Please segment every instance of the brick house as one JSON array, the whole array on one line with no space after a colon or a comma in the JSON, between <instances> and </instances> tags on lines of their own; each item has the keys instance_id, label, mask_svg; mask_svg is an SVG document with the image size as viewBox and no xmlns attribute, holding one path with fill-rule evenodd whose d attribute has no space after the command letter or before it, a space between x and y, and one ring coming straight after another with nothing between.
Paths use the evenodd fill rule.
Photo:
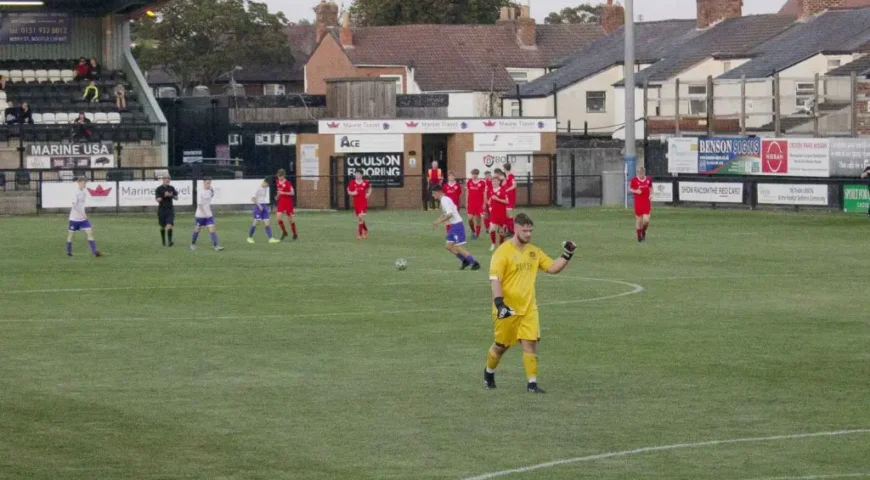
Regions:
<instances>
[{"instance_id":1,"label":"brick house","mask_svg":"<svg viewBox=\"0 0 870 480\"><path fill-rule=\"evenodd\" d=\"M505 92L513 91L517 84L526 83L546 74L552 62L604 36L606 26L591 24L565 25L537 25L525 6L517 16L512 9L502 9L499 22L494 25L410 25L356 28L350 26L350 17L346 13L342 18L342 25L338 27L338 8L334 3L323 1L317 6L316 33L317 46L305 65L305 92L311 94L325 94L327 79L362 77L394 78L399 94L434 93L449 93L450 98L448 115L452 117L490 116L500 114L500 102L493 100Z\"/></svg>"}]
</instances>

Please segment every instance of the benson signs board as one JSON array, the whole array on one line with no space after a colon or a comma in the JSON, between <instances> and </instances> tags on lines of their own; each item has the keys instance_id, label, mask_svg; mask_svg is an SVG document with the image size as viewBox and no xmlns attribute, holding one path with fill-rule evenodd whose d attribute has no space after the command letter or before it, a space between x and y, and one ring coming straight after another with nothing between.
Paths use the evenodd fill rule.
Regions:
<instances>
[{"instance_id":1,"label":"benson signs board","mask_svg":"<svg viewBox=\"0 0 870 480\"><path fill-rule=\"evenodd\" d=\"M404 188L404 153L362 153L360 154L345 154L345 174L348 179L352 178L357 171L361 171L364 177L369 180L373 188Z\"/></svg>"},{"instance_id":2,"label":"benson signs board","mask_svg":"<svg viewBox=\"0 0 870 480\"><path fill-rule=\"evenodd\" d=\"M72 169L77 168L90 169L115 167L115 157L113 153L113 147L111 143L84 143L80 144L32 144L28 146L25 161L26 169Z\"/></svg>"},{"instance_id":3,"label":"benson signs board","mask_svg":"<svg viewBox=\"0 0 870 480\"><path fill-rule=\"evenodd\" d=\"M753 175L761 173L761 159L762 143L760 138L719 138L712 137L699 139L698 148L698 173L720 175Z\"/></svg>"}]
</instances>

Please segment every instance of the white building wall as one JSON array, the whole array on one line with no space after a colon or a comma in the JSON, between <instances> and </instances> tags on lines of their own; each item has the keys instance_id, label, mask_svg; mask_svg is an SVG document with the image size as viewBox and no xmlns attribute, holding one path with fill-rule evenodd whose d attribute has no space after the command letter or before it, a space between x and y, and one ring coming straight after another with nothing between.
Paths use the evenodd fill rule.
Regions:
<instances>
[{"instance_id":1,"label":"white building wall","mask_svg":"<svg viewBox=\"0 0 870 480\"><path fill-rule=\"evenodd\" d=\"M635 130L636 138L641 139L644 135L644 123L642 119L643 115L643 88L635 88L635 119L637 120L635 124ZM624 87L614 87L615 123L621 125L626 124L625 111L625 104L626 92ZM625 138L623 126L611 130L614 138L621 139Z\"/></svg>"},{"instance_id":2,"label":"white building wall","mask_svg":"<svg viewBox=\"0 0 870 480\"><path fill-rule=\"evenodd\" d=\"M546 69L540 68L523 68L505 67L509 74L516 73L525 73L526 82L531 82L543 76L547 73Z\"/></svg>"}]
</instances>

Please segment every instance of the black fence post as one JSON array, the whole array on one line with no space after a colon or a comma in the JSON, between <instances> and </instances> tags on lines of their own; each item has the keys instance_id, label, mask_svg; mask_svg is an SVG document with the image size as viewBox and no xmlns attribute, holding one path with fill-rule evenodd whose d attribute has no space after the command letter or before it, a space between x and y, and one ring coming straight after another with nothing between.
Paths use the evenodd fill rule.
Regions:
<instances>
[{"instance_id":1,"label":"black fence post","mask_svg":"<svg viewBox=\"0 0 870 480\"><path fill-rule=\"evenodd\" d=\"M429 193L427 183L427 179L426 175L421 175L421 185L422 195L423 207L424 211L429 211Z\"/></svg>"},{"instance_id":2,"label":"black fence post","mask_svg":"<svg viewBox=\"0 0 870 480\"><path fill-rule=\"evenodd\" d=\"M41 203L42 189L42 182L43 178L42 177L43 173L40 169L37 174L37 180L38 178L37 187L37 200L36 198L37 206L37 215L39 215L41 211L42 207Z\"/></svg>"},{"instance_id":3,"label":"black fence post","mask_svg":"<svg viewBox=\"0 0 870 480\"><path fill-rule=\"evenodd\" d=\"M532 178L530 173L526 173L526 182L527 200L526 205L527 207L532 205L532 201L531 197L532 193Z\"/></svg>"},{"instance_id":4,"label":"black fence post","mask_svg":"<svg viewBox=\"0 0 870 480\"><path fill-rule=\"evenodd\" d=\"M19 130L19 147L17 148L19 155L19 168L24 169L26 168L25 163L25 158L24 154L25 150L24 143L24 128ZM24 127L27 128L26 124Z\"/></svg>"},{"instance_id":5,"label":"black fence post","mask_svg":"<svg viewBox=\"0 0 870 480\"><path fill-rule=\"evenodd\" d=\"M571 178L570 182L571 188L571 207L576 209L576 155L572 152L570 156L571 162L570 170Z\"/></svg>"}]
</instances>

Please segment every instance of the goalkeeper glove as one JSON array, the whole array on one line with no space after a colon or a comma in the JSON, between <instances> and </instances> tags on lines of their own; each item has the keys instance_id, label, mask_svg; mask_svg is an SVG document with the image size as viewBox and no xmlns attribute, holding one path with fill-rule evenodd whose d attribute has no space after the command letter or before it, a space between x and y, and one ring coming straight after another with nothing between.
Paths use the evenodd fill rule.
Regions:
<instances>
[{"instance_id":1,"label":"goalkeeper glove","mask_svg":"<svg viewBox=\"0 0 870 480\"><path fill-rule=\"evenodd\" d=\"M563 248L563 252L562 257L567 261L571 260L575 252L577 245L572 241L564 241L562 244Z\"/></svg>"},{"instance_id":2,"label":"goalkeeper glove","mask_svg":"<svg viewBox=\"0 0 870 480\"><path fill-rule=\"evenodd\" d=\"M504 319L513 316L515 312L511 307L507 306L504 302L503 297L495 297L494 302L497 312L497 319Z\"/></svg>"}]
</instances>

